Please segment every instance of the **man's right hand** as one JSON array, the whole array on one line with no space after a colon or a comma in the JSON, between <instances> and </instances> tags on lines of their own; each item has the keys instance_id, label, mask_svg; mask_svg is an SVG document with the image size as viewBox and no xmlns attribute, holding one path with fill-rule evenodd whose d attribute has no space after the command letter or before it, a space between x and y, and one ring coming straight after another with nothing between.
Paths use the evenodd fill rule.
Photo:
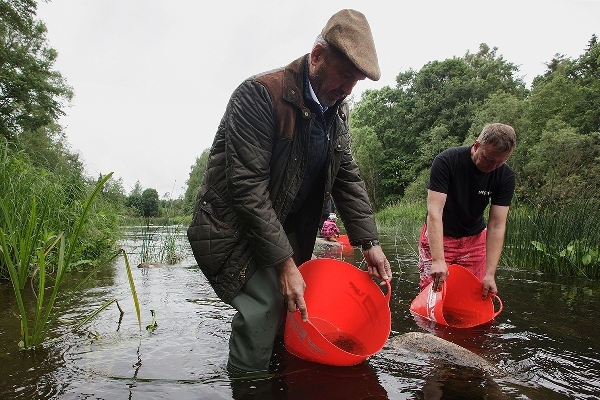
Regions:
<instances>
[{"instance_id":1,"label":"man's right hand","mask_svg":"<svg viewBox=\"0 0 600 400\"><path fill-rule=\"evenodd\" d=\"M282 294L287 310L291 312L300 311L303 323L308 320L308 315L306 305L304 299L304 293L306 285L302 276L292 258L291 257L275 267L278 273L280 294Z\"/></svg>"},{"instance_id":2,"label":"man's right hand","mask_svg":"<svg viewBox=\"0 0 600 400\"><path fill-rule=\"evenodd\" d=\"M437 292L441 290L443 282L446 280L449 274L448 267L445 261L441 261L439 262L432 262L430 270L430 274L433 279L433 290Z\"/></svg>"}]
</instances>

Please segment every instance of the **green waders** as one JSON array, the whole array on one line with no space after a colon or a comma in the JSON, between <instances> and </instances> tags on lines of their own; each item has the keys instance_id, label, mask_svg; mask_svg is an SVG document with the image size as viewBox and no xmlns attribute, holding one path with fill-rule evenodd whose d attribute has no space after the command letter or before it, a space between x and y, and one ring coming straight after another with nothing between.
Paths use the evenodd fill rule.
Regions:
<instances>
[{"instance_id":1,"label":"green waders","mask_svg":"<svg viewBox=\"0 0 600 400\"><path fill-rule=\"evenodd\" d=\"M283 299L278 286L278 275L274 267L257 269L241 289L230 304L238 311L233 318L231 326L232 330L229 343L229 351L228 369L231 374L237 375L263 373L268 371L269 363L273 350L275 338L284 320L285 312Z\"/></svg>"}]
</instances>

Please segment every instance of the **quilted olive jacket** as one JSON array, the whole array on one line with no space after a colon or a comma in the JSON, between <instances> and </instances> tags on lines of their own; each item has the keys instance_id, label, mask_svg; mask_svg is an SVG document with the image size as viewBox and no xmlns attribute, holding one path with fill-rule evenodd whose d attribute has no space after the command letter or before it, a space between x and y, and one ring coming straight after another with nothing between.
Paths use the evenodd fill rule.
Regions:
<instances>
[{"instance_id":1,"label":"quilted olive jacket","mask_svg":"<svg viewBox=\"0 0 600 400\"><path fill-rule=\"evenodd\" d=\"M324 201L331 193L353 246L364 240L377 239L376 225L364 184L360 178L358 168L351 154L347 103L341 103L334 119L333 132L322 190L318 189L320 196L309 198L299 211L298 224L294 227L299 246L294 253L283 227L303 177L307 159L310 130L315 117L303 103L303 76L306 54L284 68L261 74L246 80L234 91L221 121L211 149L207 169L197 198L192 222L187 232L192 249L199 266L219 297L228 304L256 269L273 267L292 256L298 265L311 258Z\"/></svg>"}]
</instances>

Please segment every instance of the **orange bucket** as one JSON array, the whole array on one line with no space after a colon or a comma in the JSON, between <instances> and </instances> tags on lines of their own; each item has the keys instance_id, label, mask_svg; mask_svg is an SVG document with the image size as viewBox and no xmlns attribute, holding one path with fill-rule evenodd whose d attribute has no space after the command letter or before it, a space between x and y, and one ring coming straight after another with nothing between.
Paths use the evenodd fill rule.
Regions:
<instances>
[{"instance_id":1,"label":"orange bucket","mask_svg":"<svg viewBox=\"0 0 600 400\"><path fill-rule=\"evenodd\" d=\"M433 283L431 283L417 295L411 304L410 309L411 313L443 325L460 328L469 328L486 323L494 319L503 309L502 300L496 295L489 295L484 300L482 296L483 285L475 275L460 265L453 264L448 267L449 271L449 276L443 284L440 292L433 291ZM495 311L494 299L499 302L499 310Z\"/></svg>"},{"instance_id":2,"label":"orange bucket","mask_svg":"<svg viewBox=\"0 0 600 400\"><path fill-rule=\"evenodd\" d=\"M327 258L317 258L305 262L299 268L306 284L304 296L309 316L308 322L302 322L300 312L287 312L284 340L287 351L302 359L323 364L338 366L349 366L358 364L383 348L391 332L391 314L389 306L391 288L388 281L386 295L371 278L368 272L361 270L346 262Z\"/></svg>"},{"instance_id":3,"label":"orange bucket","mask_svg":"<svg viewBox=\"0 0 600 400\"><path fill-rule=\"evenodd\" d=\"M341 235L335 240L341 244L342 248L342 252L345 253L349 252L353 252L353 248L350 244L349 239L347 235Z\"/></svg>"},{"instance_id":4,"label":"orange bucket","mask_svg":"<svg viewBox=\"0 0 600 400\"><path fill-rule=\"evenodd\" d=\"M343 245L349 247L351 247L348 236L346 235L340 235L336 240Z\"/></svg>"}]
</instances>

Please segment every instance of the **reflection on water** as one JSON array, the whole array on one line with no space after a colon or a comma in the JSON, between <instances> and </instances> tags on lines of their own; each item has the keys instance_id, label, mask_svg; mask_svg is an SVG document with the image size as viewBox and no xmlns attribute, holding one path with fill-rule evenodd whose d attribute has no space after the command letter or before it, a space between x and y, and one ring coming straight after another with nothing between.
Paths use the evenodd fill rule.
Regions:
<instances>
[{"instance_id":1,"label":"reflection on water","mask_svg":"<svg viewBox=\"0 0 600 400\"><path fill-rule=\"evenodd\" d=\"M33 399L199 399L265 398L276 399L392 399L489 398L536 399L597 398L600 391L600 301L599 282L499 269L497 281L504 304L503 312L492 323L467 329L445 327L413 317L408 309L419 288L415 254L411 248L398 245L394 237L381 241L396 273L392 282L392 336L411 331L428 332L457 344L481 356L502 372L497 376L424 353L386 347L366 362L353 367L333 367L309 363L292 356L280 347L273 360L275 376L267 379L248 381L231 381L225 371L228 349L229 324L234 311L218 300L190 256L177 265L133 270L142 313L142 332L139 330L122 260L104 269L79 297L65 308L46 345L34 352L18 352L19 325L11 287L8 282L0 282L0 301L5 305L0 312L0 398ZM125 313L122 319L115 303L79 332L70 334L69 328L107 301L115 298ZM350 253L328 247L321 247L318 255L342 259L365 269L360 249ZM339 336L329 338L340 347L357 352L353 339ZM130 234L124 243L131 255L139 245L139 238ZM157 327L152 333L143 329L152 319L150 311L155 310ZM74 274L69 277L74 281L80 276Z\"/></svg>"}]
</instances>

